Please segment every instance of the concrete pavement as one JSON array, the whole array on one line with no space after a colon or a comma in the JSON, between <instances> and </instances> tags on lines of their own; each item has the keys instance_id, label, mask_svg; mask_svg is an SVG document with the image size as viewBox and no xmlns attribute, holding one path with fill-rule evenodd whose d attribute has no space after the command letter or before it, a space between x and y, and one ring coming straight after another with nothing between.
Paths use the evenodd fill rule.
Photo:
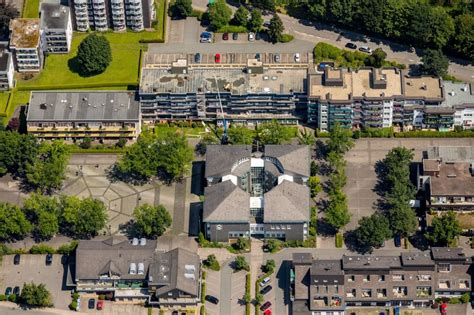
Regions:
<instances>
[{"instance_id":1,"label":"concrete pavement","mask_svg":"<svg viewBox=\"0 0 474 315\"><path fill-rule=\"evenodd\" d=\"M285 32L292 34L296 39L289 44L295 47L300 48L302 53L304 48L309 48L306 46L311 46L308 51L311 51L317 42L325 42L343 49L348 42L352 42L359 46L367 46L373 49L378 48L382 48L387 54L387 59L400 63L410 65L420 64L421 60L421 51L410 53L407 45L403 45L386 40L382 40L378 38L365 36L365 35L321 24L306 20L302 20L283 14L279 14L285 28ZM459 60L451 59L449 70L450 74L461 80L469 82L474 82L474 66ZM193 0L193 7L199 10L206 11L208 0ZM234 12L237 7L230 6ZM270 16L265 16L266 21L270 19ZM300 43L302 41L309 43L305 45Z\"/></svg>"}]
</instances>

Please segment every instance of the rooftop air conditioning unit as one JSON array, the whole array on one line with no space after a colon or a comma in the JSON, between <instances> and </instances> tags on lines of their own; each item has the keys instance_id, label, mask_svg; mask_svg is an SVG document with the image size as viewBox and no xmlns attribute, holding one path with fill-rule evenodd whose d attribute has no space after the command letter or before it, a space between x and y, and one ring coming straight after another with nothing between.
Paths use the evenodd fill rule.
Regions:
<instances>
[{"instance_id":1,"label":"rooftop air conditioning unit","mask_svg":"<svg viewBox=\"0 0 474 315\"><path fill-rule=\"evenodd\" d=\"M129 270L129 274L133 275L137 274L137 267L135 263L131 263L130 266Z\"/></svg>"},{"instance_id":2,"label":"rooftop air conditioning unit","mask_svg":"<svg viewBox=\"0 0 474 315\"><path fill-rule=\"evenodd\" d=\"M146 238L140 238L140 244L141 246L145 246L146 244Z\"/></svg>"},{"instance_id":3,"label":"rooftop air conditioning unit","mask_svg":"<svg viewBox=\"0 0 474 315\"><path fill-rule=\"evenodd\" d=\"M138 238L133 238L132 243L133 246L137 246L139 242Z\"/></svg>"}]
</instances>

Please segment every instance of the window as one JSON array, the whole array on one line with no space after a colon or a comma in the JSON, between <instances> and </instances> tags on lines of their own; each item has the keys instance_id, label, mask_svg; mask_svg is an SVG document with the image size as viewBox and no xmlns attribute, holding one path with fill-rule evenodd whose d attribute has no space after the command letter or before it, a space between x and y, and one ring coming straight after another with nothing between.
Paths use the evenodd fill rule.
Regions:
<instances>
[{"instance_id":1,"label":"window","mask_svg":"<svg viewBox=\"0 0 474 315\"><path fill-rule=\"evenodd\" d=\"M356 276L352 275L350 276L349 276L347 280L349 281L347 282L354 282L355 281L355 277Z\"/></svg>"},{"instance_id":2,"label":"window","mask_svg":"<svg viewBox=\"0 0 474 315\"><path fill-rule=\"evenodd\" d=\"M379 277L378 281L380 282L384 282L385 280L385 275L379 275Z\"/></svg>"},{"instance_id":3,"label":"window","mask_svg":"<svg viewBox=\"0 0 474 315\"><path fill-rule=\"evenodd\" d=\"M365 282L369 282L370 280L370 275L366 275L365 277L364 275L363 281Z\"/></svg>"}]
</instances>

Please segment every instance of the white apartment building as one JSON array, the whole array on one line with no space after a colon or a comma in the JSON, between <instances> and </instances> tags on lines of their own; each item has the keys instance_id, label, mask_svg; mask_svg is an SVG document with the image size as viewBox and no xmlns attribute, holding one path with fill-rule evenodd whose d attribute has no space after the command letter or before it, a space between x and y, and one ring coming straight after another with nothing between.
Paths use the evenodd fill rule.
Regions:
<instances>
[{"instance_id":1,"label":"white apartment building","mask_svg":"<svg viewBox=\"0 0 474 315\"><path fill-rule=\"evenodd\" d=\"M455 109L454 118L454 126L462 126L463 129L474 129L474 96L473 92L472 85L467 83L461 83L445 82L444 85L446 93L446 100L443 105L454 108Z\"/></svg>"},{"instance_id":2,"label":"white apartment building","mask_svg":"<svg viewBox=\"0 0 474 315\"><path fill-rule=\"evenodd\" d=\"M156 16L156 14L152 0L72 0L71 6L74 10L73 16L74 16L76 30L82 32L92 29L98 31L106 31L110 29L118 32L124 31L128 28L134 31L140 31L152 27L152 23Z\"/></svg>"},{"instance_id":3,"label":"white apartment building","mask_svg":"<svg viewBox=\"0 0 474 315\"><path fill-rule=\"evenodd\" d=\"M42 69L44 56L40 38L40 19L30 19L18 18L10 21L10 29L11 33L10 40L10 49L14 54L14 60L18 72L38 72Z\"/></svg>"},{"instance_id":4,"label":"white apartment building","mask_svg":"<svg viewBox=\"0 0 474 315\"><path fill-rule=\"evenodd\" d=\"M44 50L49 53L67 53L70 51L72 39L72 22L69 8L67 6L63 6L58 3L41 3L40 16L41 23L40 24L41 39Z\"/></svg>"},{"instance_id":5,"label":"white apartment building","mask_svg":"<svg viewBox=\"0 0 474 315\"><path fill-rule=\"evenodd\" d=\"M0 42L0 91L4 91L8 90L13 87L14 77L14 70L12 54L8 50L8 42Z\"/></svg>"}]
</instances>

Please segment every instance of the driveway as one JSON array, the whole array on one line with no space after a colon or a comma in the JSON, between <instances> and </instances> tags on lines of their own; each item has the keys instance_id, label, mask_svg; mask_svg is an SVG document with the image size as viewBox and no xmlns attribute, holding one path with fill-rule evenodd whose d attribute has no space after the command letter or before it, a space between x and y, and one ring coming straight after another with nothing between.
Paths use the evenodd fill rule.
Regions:
<instances>
[{"instance_id":1,"label":"driveway","mask_svg":"<svg viewBox=\"0 0 474 315\"><path fill-rule=\"evenodd\" d=\"M62 255L53 255L53 261L51 265L47 266L45 262L46 255L21 255L20 265L13 265L14 255L8 255L3 257L0 272L0 291L3 295L7 287L13 287L18 286L22 289L24 283L29 283L33 282L37 284L43 283L52 295L54 306L60 309L68 310L68 305L71 301L70 292L70 288L65 287L65 270L61 262Z\"/></svg>"},{"instance_id":2,"label":"driveway","mask_svg":"<svg viewBox=\"0 0 474 315\"><path fill-rule=\"evenodd\" d=\"M221 272L211 271L213 270L207 270L206 287L206 295L210 295L215 297L223 303L221 296ZM206 310L206 314L213 315L220 315L220 304L217 305L210 302L206 301L205 306Z\"/></svg>"}]
</instances>

